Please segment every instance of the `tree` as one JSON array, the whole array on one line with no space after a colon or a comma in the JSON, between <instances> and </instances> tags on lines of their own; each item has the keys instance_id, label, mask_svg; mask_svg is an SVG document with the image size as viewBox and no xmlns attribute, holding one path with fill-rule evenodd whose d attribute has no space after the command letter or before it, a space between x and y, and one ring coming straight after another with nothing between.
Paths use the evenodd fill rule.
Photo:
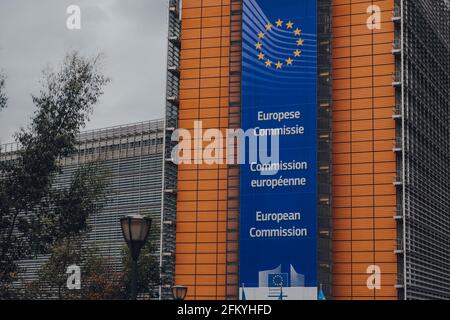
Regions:
<instances>
[{"instance_id":1,"label":"tree","mask_svg":"<svg viewBox=\"0 0 450 320\"><path fill-rule=\"evenodd\" d=\"M94 165L79 170L69 188L53 188L55 178L61 171L60 160L76 151L76 140L77 136L88 120L94 106L103 93L103 88L110 81L99 70L99 57L87 59L75 52L67 55L59 71L48 70L44 72L43 86L38 95L33 95L32 100L36 108L31 124L25 129L21 129L14 137L21 147L15 160L0 162L0 294L5 298L11 297L7 290L13 280L17 278L18 267L17 261L37 254L48 253L52 245L70 236L75 236L87 231L86 217L99 209L105 185ZM0 101L5 108L6 99L2 93L5 80L0 78Z\"/></svg>"},{"instance_id":2,"label":"tree","mask_svg":"<svg viewBox=\"0 0 450 320\"><path fill-rule=\"evenodd\" d=\"M27 298L48 298L46 299L56 298L60 299L72 293L66 289L66 285L68 276L66 273L67 267L74 264L81 266L83 258L82 253L82 244L79 237L74 237L62 240L55 244L52 249L49 258L43 266L38 270L38 280L37 280L25 285L26 289L25 296Z\"/></svg>"},{"instance_id":3,"label":"tree","mask_svg":"<svg viewBox=\"0 0 450 320\"><path fill-rule=\"evenodd\" d=\"M5 81L5 77L1 74L0 75L0 110L6 107L7 102L7 98L4 92Z\"/></svg>"},{"instance_id":4,"label":"tree","mask_svg":"<svg viewBox=\"0 0 450 320\"><path fill-rule=\"evenodd\" d=\"M84 285L82 288L82 299L89 300L110 300L125 299L126 297L124 289L124 271L119 272L115 270L110 260L101 256L98 252L92 250L87 258L83 270L85 270L85 276L83 281Z\"/></svg>"},{"instance_id":5,"label":"tree","mask_svg":"<svg viewBox=\"0 0 450 320\"><path fill-rule=\"evenodd\" d=\"M155 240L148 239L146 245L142 248L138 263L138 269L137 290L138 296L143 295L154 299L155 290L159 285L161 280L160 277L160 267L158 261L153 254L155 252L154 247ZM123 251L124 277L124 284L126 289L127 297L128 299L131 292L131 289L132 259L128 247L125 247Z\"/></svg>"},{"instance_id":6,"label":"tree","mask_svg":"<svg viewBox=\"0 0 450 320\"><path fill-rule=\"evenodd\" d=\"M103 300L121 299L125 298L123 287L123 282L124 274L115 270L109 260L101 256L98 250L94 245L90 247L83 245L84 241L83 237L70 237L59 242L53 246L50 257L46 263L42 266L38 272L38 279L25 285L25 292L22 298L33 299L39 298L56 299L64 299ZM66 273L67 267L74 264L81 268L81 290L70 290L66 287L68 276Z\"/></svg>"},{"instance_id":7,"label":"tree","mask_svg":"<svg viewBox=\"0 0 450 320\"><path fill-rule=\"evenodd\" d=\"M122 252L123 271L117 271L110 260L102 256L98 249L93 245L86 245L85 236L77 236L64 239L54 244L51 250L49 260L38 270L38 279L23 285L24 289L20 294L20 298L31 299L49 299L72 300L76 299L91 300L106 300L129 299L130 295L132 263L128 248L125 246ZM138 294L147 298L155 298L157 288L160 283L159 266L157 259L150 254L154 251L153 241L150 240L142 250L139 261ZM81 290L68 290L66 285L68 277L66 273L67 267L75 264L81 268Z\"/></svg>"}]
</instances>

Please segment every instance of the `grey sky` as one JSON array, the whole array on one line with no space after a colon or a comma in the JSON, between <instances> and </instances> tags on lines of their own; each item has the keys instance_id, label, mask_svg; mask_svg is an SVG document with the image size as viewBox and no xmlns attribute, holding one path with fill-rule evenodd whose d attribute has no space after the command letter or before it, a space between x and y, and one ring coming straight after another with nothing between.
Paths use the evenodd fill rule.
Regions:
<instances>
[{"instance_id":1,"label":"grey sky","mask_svg":"<svg viewBox=\"0 0 450 320\"><path fill-rule=\"evenodd\" d=\"M6 91L8 98L8 108L0 112L0 143L11 142L13 133L19 128L28 124L34 110L30 94L38 92L42 71L47 66L58 67L67 51L77 50L84 55L93 56L100 52L104 53L103 72L113 80L108 86L86 129L92 129L147 120L164 116L164 106L166 70L168 0L0 0L0 70L7 75ZM70 30L66 29L67 7L73 4L81 7L81 30Z\"/></svg>"}]
</instances>

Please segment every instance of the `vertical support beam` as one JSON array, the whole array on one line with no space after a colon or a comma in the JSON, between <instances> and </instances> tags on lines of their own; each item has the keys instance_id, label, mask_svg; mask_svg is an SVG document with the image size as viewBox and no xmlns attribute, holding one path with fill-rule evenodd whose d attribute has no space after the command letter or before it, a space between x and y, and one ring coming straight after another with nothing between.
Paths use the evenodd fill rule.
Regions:
<instances>
[{"instance_id":1,"label":"vertical support beam","mask_svg":"<svg viewBox=\"0 0 450 320\"><path fill-rule=\"evenodd\" d=\"M318 25L317 29L318 33L318 57L317 61L318 71L318 107L317 105L318 115L317 123L318 133L317 141L318 147L318 211L318 233L317 237L318 241L318 283L322 288L327 299L332 298L332 191L331 187L332 183L332 160L331 156L332 152L332 104L331 100L332 70L331 60L332 54L331 45L332 41L331 32L331 23L332 11L331 0L317 0L318 11Z\"/></svg>"},{"instance_id":2,"label":"vertical support beam","mask_svg":"<svg viewBox=\"0 0 450 320\"><path fill-rule=\"evenodd\" d=\"M226 299L231 300L239 300L238 266L239 252L239 219L240 209L239 192L240 174L239 165L229 165L228 169L227 224L227 252L226 257L227 261L226 270ZM242 0L231 0L230 27L230 34L231 38L230 45L230 79L228 125L229 129L239 129L241 126L241 91L242 35ZM237 150L235 150L235 155L237 155Z\"/></svg>"},{"instance_id":3,"label":"vertical support beam","mask_svg":"<svg viewBox=\"0 0 450 320\"><path fill-rule=\"evenodd\" d=\"M175 284L175 246L176 210L177 188L177 167L173 162L171 158L171 153L176 143L171 140L172 135L174 131L178 126L179 90L180 78L180 30L181 26L180 15L180 4L178 0L169 0L169 7L168 51L167 60L167 76L165 125L163 139L164 143L162 160L163 166L162 192L161 223L160 255L159 259L160 263L160 268L161 282L159 286L159 299L172 299L171 287Z\"/></svg>"}]
</instances>

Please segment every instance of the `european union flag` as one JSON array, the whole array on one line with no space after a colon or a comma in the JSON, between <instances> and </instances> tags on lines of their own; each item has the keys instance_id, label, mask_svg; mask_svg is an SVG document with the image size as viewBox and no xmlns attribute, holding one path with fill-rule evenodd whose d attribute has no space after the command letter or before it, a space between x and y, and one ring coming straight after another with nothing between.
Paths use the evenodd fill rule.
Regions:
<instances>
[{"instance_id":1,"label":"european union flag","mask_svg":"<svg viewBox=\"0 0 450 320\"><path fill-rule=\"evenodd\" d=\"M288 274L286 273L279 273L275 274L269 274L268 277L268 283L269 287L289 287Z\"/></svg>"},{"instance_id":2,"label":"european union flag","mask_svg":"<svg viewBox=\"0 0 450 320\"><path fill-rule=\"evenodd\" d=\"M318 296L318 300L327 300L323 290L322 285L320 285L320 288Z\"/></svg>"}]
</instances>

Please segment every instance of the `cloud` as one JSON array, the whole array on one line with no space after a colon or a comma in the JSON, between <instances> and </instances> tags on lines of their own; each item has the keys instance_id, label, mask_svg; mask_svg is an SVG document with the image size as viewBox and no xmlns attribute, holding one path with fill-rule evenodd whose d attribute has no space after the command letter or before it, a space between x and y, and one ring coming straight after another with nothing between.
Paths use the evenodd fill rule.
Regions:
<instances>
[{"instance_id":1,"label":"cloud","mask_svg":"<svg viewBox=\"0 0 450 320\"><path fill-rule=\"evenodd\" d=\"M7 76L7 83L6 87L9 100L9 107L0 113L0 138L2 143L12 141L12 135L19 127L26 126L29 122L34 110L30 94L38 92L41 72L46 66L58 67L67 51L77 50L86 55L93 56L100 52L104 53L105 57L103 72L113 80L105 90L105 94L96 108L87 129L92 129L147 120L162 117L164 112L167 42L167 0L95 0L0 0L0 68ZM72 4L80 5L82 29L71 31L66 28L66 8Z\"/></svg>"}]
</instances>

